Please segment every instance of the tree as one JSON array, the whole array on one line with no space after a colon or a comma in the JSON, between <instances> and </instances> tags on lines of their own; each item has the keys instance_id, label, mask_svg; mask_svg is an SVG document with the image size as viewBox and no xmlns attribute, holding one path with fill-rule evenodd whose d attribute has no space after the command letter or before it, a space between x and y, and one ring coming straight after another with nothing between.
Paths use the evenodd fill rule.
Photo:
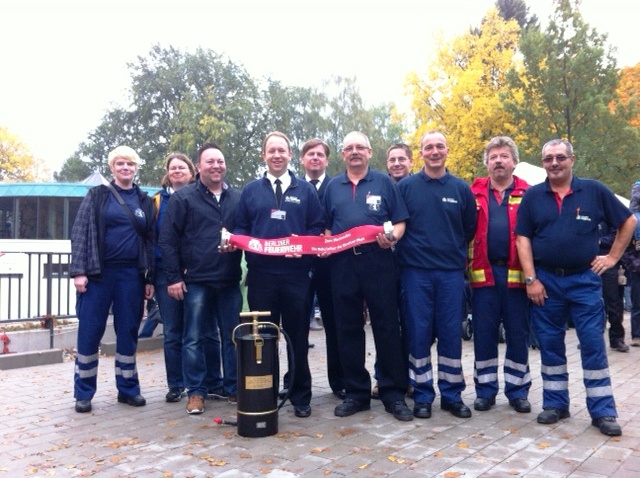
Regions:
<instances>
[{"instance_id":1,"label":"tree","mask_svg":"<svg viewBox=\"0 0 640 478\"><path fill-rule=\"evenodd\" d=\"M11 133L7 128L0 126L0 181L17 182L23 182L46 181L50 180L50 173L41 159L35 158L29 149L17 135Z\"/></svg>"},{"instance_id":2,"label":"tree","mask_svg":"<svg viewBox=\"0 0 640 478\"><path fill-rule=\"evenodd\" d=\"M577 158L575 165L576 173L603 181L618 193L628 192L627 178L630 173L636 178L640 172L634 160L638 157L637 131L633 131L623 118L612 113L608 106L616 97L618 74L611 49L606 47L606 35L600 35L584 22L578 9L580 0L558 0L555 11L545 31L533 27L523 32L519 47L523 58L522 68L513 68L508 77L511 88L504 96L506 109L514 116L521 140L522 157L538 164L541 145L551 138L564 138L574 144Z\"/></svg>"},{"instance_id":3,"label":"tree","mask_svg":"<svg viewBox=\"0 0 640 478\"><path fill-rule=\"evenodd\" d=\"M530 27L535 27L538 23L538 19L535 14L529 15L529 7L527 7L524 0L496 0L496 7L499 11L499 15L506 21L513 19L517 22L521 29L526 29Z\"/></svg>"},{"instance_id":4,"label":"tree","mask_svg":"<svg viewBox=\"0 0 640 478\"><path fill-rule=\"evenodd\" d=\"M468 180L479 174L482 163L481 153L485 144L491 137L501 134L513 135L516 131L511 116L502 108L501 95L507 90L506 73L512 67L519 36L519 27L515 20L506 21L499 16L497 9L491 9L482 21L480 28L472 30L448 43L441 44L429 71L428 79L423 80L415 73L408 76L407 82L409 91L413 97L412 108L416 123L416 130L411 139L412 146L419 147L420 138L427 130L439 129L447 136L450 152L448 167L456 174Z\"/></svg>"},{"instance_id":5,"label":"tree","mask_svg":"<svg viewBox=\"0 0 640 478\"><path fill-rule=\"evenodd\" d=\"M620 81L617 89L618 101L611 104L613 112L618 105L624 108L623 113L617 110L619 114L625 114L629 115L628 123L635 128L640 129L640 62L632 67L626 67L621 70Z\"/></svg>"}]
</instances>

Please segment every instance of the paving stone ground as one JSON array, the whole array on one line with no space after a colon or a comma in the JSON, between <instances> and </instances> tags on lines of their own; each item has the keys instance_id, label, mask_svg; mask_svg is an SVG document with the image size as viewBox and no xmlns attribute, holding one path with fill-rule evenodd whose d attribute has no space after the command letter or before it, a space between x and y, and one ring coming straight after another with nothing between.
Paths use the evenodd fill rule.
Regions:
<instances>
[{"instance_id":1,"label":"paving stone ground","mask_svg":"<svg viewBox=\"0 0 640 478\"><path fill-rule=\"evenodd\" d=\"M163 398L166 392L163 353L159 350L138 354L138 369L147 406L136 408L117 403L112 357L101 357L98 389L91 414L75 414L72 388L73 362L0 371L0 477L94 476L103 477L337 477L348 476L375 477L493 477L588 478L640 476L640 425L637 421L640 404L640 348L632 347L630 353L608 353L623 437L607 438L591 425L586 406L575 330L567 332L572 417L552 426L538 425L535 418L541 410L540 354L532 349L530 355L533 383L530 396L534 412L520 415L511 409L504 394L498 396L496 406L489 412L474 412L471 419L458 419L440 409L437 396L431 419L400 422L384 411L383 404L373 400L371 410L345 418L334 417L333 411L339 400L332 395L326 379L324 331L311 331L311 342L316 345L309 352L314 383L311 418L297 419L288 404L279 413L279 434L264 438L239 437L235 427L215 424L213 418L235 419L235 406L221 401L207 401L205 414L193 416L185 412L186 400L167 404ZM463 342L463 364L467 388L462 397L470 407L474 399L472 342ZM370 330L367 326L368 346L367 362L371 371L375 355ZM280 346L281 369L286 370L286 355ZM629 317L624 314L629 342Z\"/></svg>"}]
</instances>

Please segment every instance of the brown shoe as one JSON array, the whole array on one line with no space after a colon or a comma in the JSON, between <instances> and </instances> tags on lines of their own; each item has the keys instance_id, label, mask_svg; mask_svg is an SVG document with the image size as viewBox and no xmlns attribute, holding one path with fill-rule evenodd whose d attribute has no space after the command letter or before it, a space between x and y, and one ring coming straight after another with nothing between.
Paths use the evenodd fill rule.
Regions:
<instances>
[{"instance_id":1,"label":"brown shoe","mask_svg":"<svg viewBox=\"0 0 640 478\"><path fill-rule=\"evenodd\" d=\"M204 397L200 395L193 395L189 397L188 403L186 409L188 414L202 414L204 411Z\"/></svg>"}]
</instances>

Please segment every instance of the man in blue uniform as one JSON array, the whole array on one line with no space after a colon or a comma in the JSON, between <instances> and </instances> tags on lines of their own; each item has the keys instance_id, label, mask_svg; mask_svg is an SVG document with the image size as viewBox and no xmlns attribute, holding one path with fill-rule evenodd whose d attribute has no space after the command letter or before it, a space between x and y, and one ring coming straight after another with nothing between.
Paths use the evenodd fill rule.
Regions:
<instances>
[{"instance_id":1,"label":"man in blue uniform","mask_svg":"<svg viewBox=\"0 0 640 478\"><path fill-rule=\"evenodd\" d=\"M421 139L421 151L424 167L420 172L400 181L398 186L409 213L406 231L403 239L396 248L400 269L401 286L403 291L406 332L409 339L409 377L414 390L414 417L429 418L435 395L431 362L431 347L434 337L437 338L438 363L438 385L441 395L441 408L460 418L469 418L472 412L462 401L461 394L465 387L461 361L461 321L463 316L464 280L468 244L474 235L476 223L476 210L474 197L468 184L449 173L445 166L449 151L444 135L437 131L428 131Z\"/></svg>"},{"instance_id":2,"label":"man in blue uniform","mask_svg":"<svg viewBox=\"0 0 640 478\"><path fill-rule=\"evenodd\" d=\"M315 189L311 184L296 177L288 168L292 153L289 139L282 132L270 132L262 142L262 155L268 169L264 176L244 186L236 216L236 226L232 233L266 239L285 237L293 235L320 235L324 230L324 214ZM291 338L296 375L292 378L289 397L297 417L305 418L311 415L311 376L308 363L308 346L309 324L308 318L310 275L313 257L309 255L270 256L246 252L247 270L248 304L252 311L271 311L271 321L277 324L281 322L284 330Z\"/></svg>"},{"instance_id":3,"label":"man in blue uniform","mask_svg":"<svg viewBox=\"0 0 640 478\"><path fill-rule=\"evenodd\" d=\"M543 410L536 419L543 424L551 424L570 416L565 336L567 319L572 318L580 344L587 407L594 425L605 435L618 436L623 432L616 420L617 413L612 391L605 344L603 337L605 322L600 275L617 263L630 240L637 220L611 191L597 181L575 177L572 168L575 160L571 143L561 139L554 139L545 144L542 150L542 163L548 175L545 182L530 188L525 195L519 208L516 228L518 253L525 277L527 294L531 301L531 318L540 346L543 383ZM598 255L599 226L602 221L618 230L608 255Z\"/></svg>"},{"instance_id":4,"label":"man in blue uniform","mask_svg":"<svg viewBox=\"0 0 640 478\"><path fill-rule=\"evenodd\" d=\"M355 247L331 256L331 278L340 356L343 367L346 398L334 411L336 416L345 417L370 408L371 392L371 378L365 366L365 338L363 314L363 302L368 303L377 356L377 376L380 396L386 411L393 414L396 419L404 421L412 420L412 415L404 400L407 384L407 375L404 363L398 317L397 286L397 273L391 247L402 237L408 215L396 187L388 175L369 169L369 160L372 152L369 140L362 132L350 132L343 141L342 155L346 168L345 173L335 177L328 186L324 197L328 232L335 235L361 225L381 225L388 221L394 224L392 235L388 238L382 233L378 235L377 242Z\"/></svg>"},{"instance_id":5,"label":"man in blue uniform","mask_svg":"<svg viewBox=\"0 0 640 478\"><path fill-rule=\"evenodd\" d=\"M327 378L333 394L342 399L346 397L344 389L343 376L338 350L335 317L331 292L330 261L325 258L316 257L313 261L313 272L311 284L310 297L317 295L318 302L326 336ZM324 195L331 177L326 173L330 153L329 146L319 138L313 138L303 143L300 160L305 171L305 179L316 188L321 204L324 200Z\"/></svg>"}]
</instances>

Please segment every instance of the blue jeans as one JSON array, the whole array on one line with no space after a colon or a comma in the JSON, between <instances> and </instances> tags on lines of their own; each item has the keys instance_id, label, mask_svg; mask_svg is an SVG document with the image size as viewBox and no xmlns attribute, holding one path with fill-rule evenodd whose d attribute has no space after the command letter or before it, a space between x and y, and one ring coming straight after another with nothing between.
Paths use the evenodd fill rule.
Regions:
<instances>
[{"instance_id":1,"label":"blue jeans","mask_svg":"<svg viewBox=\"0 0 640 478\"><path fill-rule=\"evenodd\" d=\"M165 365L167 380L167 384L169 388L184 388L184 383L182 365L182 344L183 338L184 320L183 316L184 312L183 302L174 299L169 295L167 290L168 282L164 273L159 269L156 276L155 293L163 323Z\"/></svg>"},{"instance_id":2,"label":"blue jeans","mask_svg":"<svg viewBox=\"0 0 640 478\"><path fill-rule=\"evenodd\" d=\"M242 306L242 296L238 284L218 287L201 283L188 283L184 299L183 369L188 395L206 395L208 391L222 386L228 396L237 395L237 370L235 349L232 342L232 331L239 322L239 316ZM224 369L224 379L221 374L221 362Z\"/></svg>"}]
</instances>

